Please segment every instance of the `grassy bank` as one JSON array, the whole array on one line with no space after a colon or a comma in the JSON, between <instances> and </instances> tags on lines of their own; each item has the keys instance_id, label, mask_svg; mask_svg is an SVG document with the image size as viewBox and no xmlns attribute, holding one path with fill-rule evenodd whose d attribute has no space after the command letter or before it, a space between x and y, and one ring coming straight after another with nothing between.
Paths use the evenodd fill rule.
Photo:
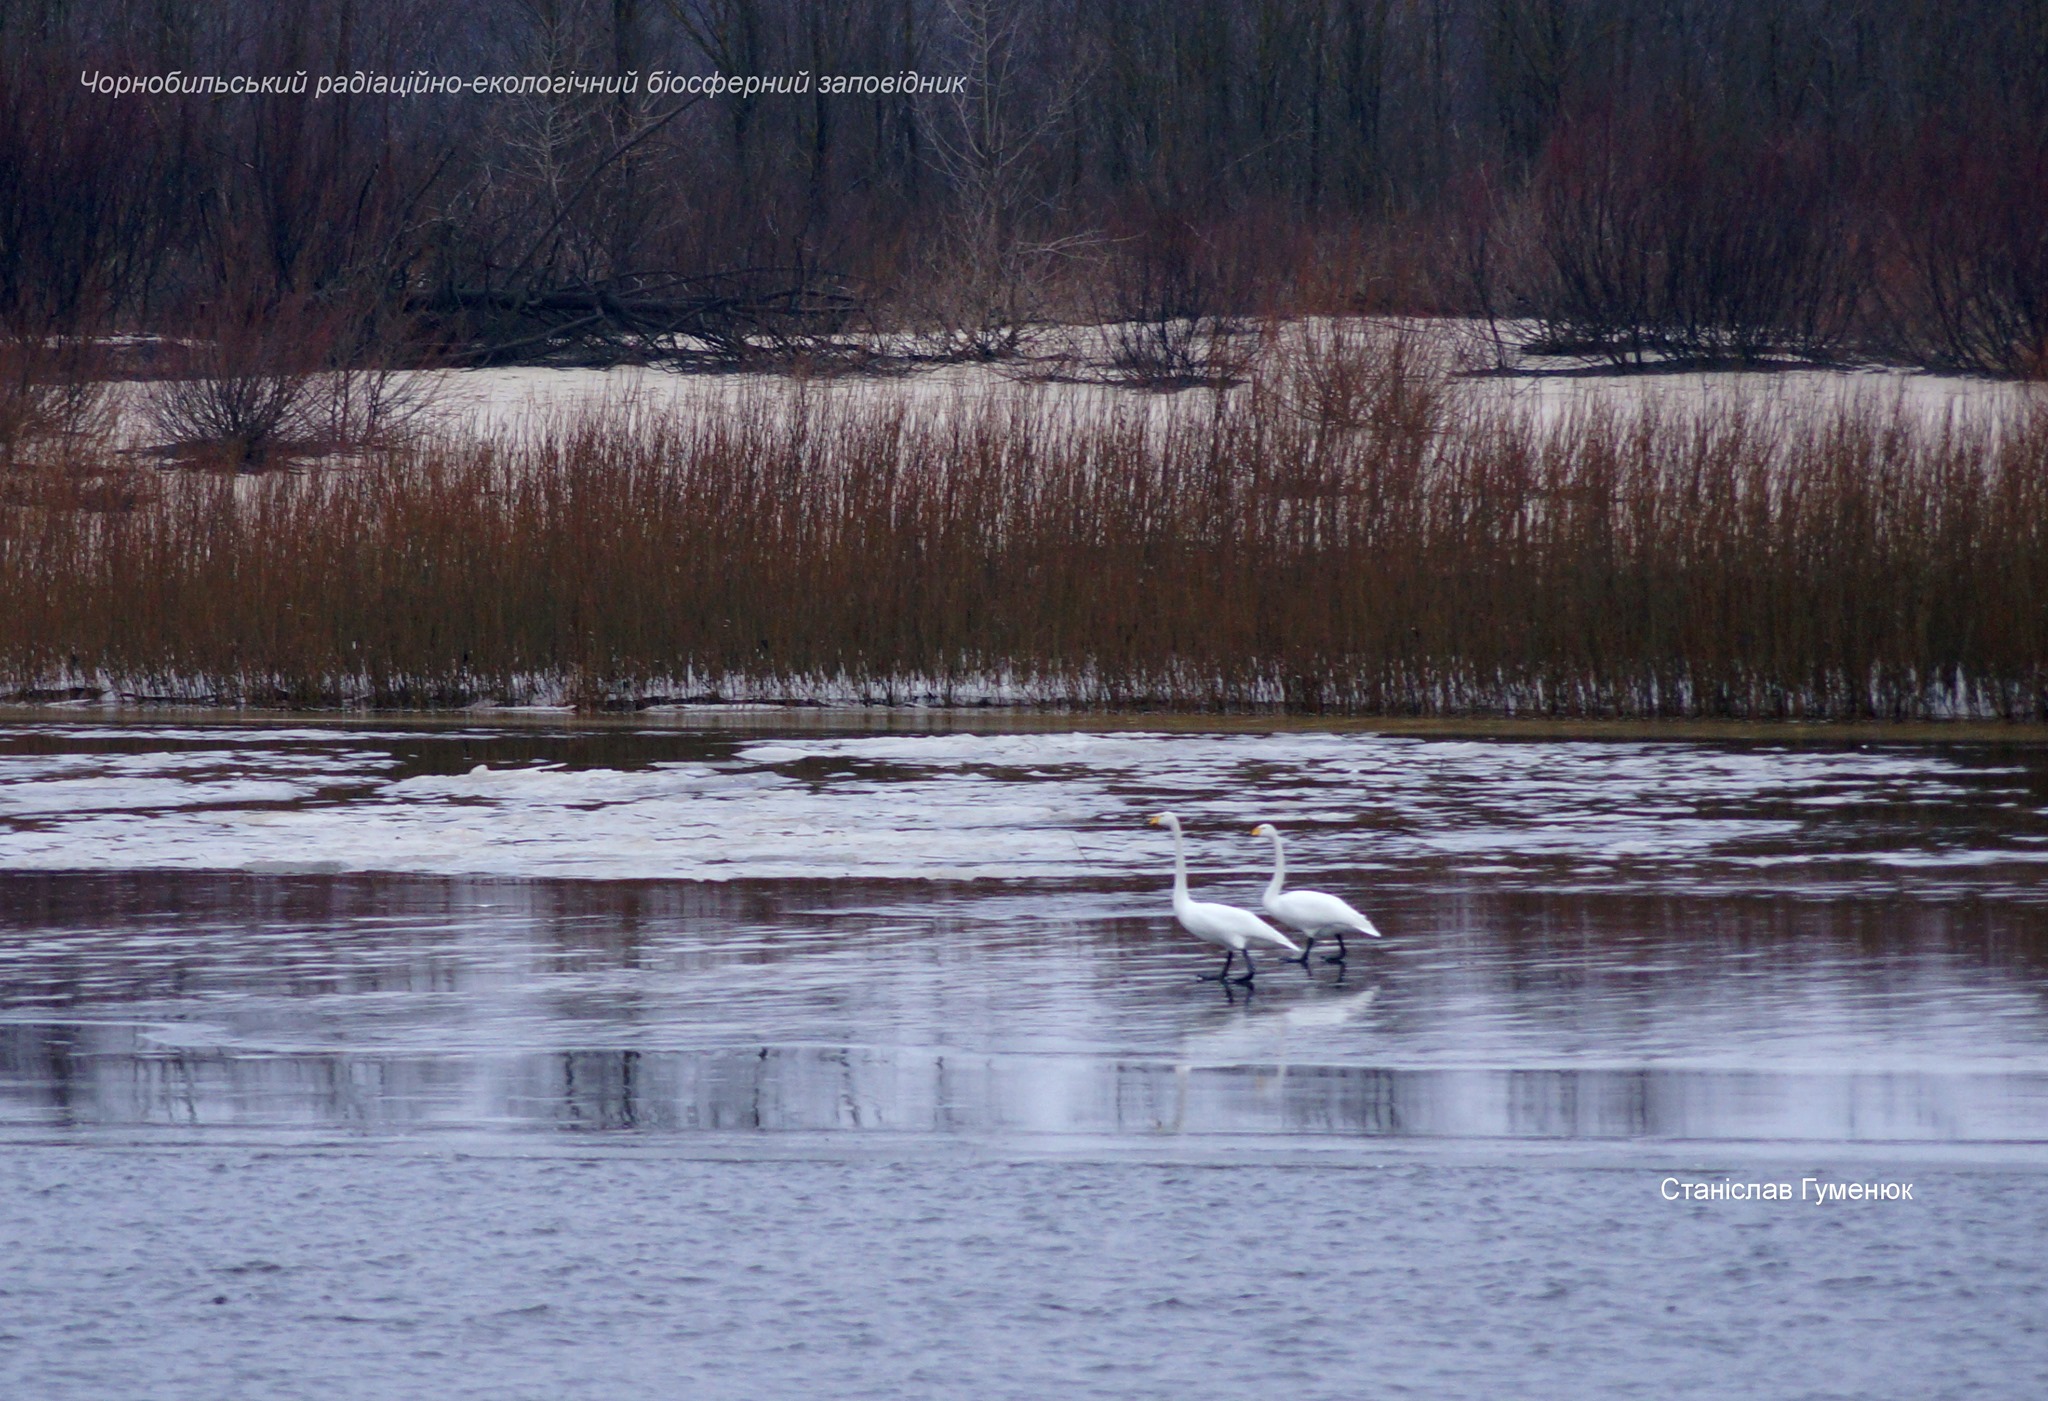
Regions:
<instances>
[{"instance_id":1,"label":"grassy bank","mask_svg":"<svg viewBox=\"0 0 2048 1401\"><path fill-rule=\"evenodd\" d=\"M424 706L559 699L591 707L656 699L977 700L1358 714L2037 719L2048 713L2048 414L1992 425L1934 424L1885 410L1651 409L1541 419L1474 405L1368 347L1323 347L1199 414L1148 415L1141 404L1082 419L1004 401L915 416L885 391L804 398L691 417L619 410L488 437L427 439L351 469L253 478L193 471L15 471L0 501L0 689L19 697L83 690L223 703Z\"/></svg>"}]
</instances>

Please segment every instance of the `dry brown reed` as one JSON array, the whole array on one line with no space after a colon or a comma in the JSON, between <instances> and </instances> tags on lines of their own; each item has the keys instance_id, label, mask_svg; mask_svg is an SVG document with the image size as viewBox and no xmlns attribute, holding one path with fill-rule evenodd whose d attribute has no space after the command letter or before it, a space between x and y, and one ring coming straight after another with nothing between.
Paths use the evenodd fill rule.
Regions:
<instances>
[{"instance_id":1,"label":"dry brown reed","mask_svg":"<svg viewBox=\"0 0 2048 1401\"><path fill-rule=\"evenodd\" d=\"M920 416L886 393L807 395L687 418L622 408L500 435L413 443L364 468L264 477L162 472L116 509L79 503L54 477L18 476L0 511L0 676L16 695L100 688L132 696L263 704L421 706L559 699L586 706L713 698L1032 703L1377 713L1798 717L2048 716L2048 413L1990 425L1921 421L1896 408L1800 412L1770 407L1539 416L1477 407L1387 349L1323 343L1194 412L1143 405L1076 417L1015 399Z\"/></svg>"}]
</instances>

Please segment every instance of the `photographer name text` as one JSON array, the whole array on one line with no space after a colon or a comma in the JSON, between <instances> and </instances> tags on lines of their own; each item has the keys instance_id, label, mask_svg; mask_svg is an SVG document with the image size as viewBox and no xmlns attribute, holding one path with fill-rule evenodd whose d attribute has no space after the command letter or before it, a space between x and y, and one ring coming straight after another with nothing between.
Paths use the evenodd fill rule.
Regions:
<instances>
[{"instance_id":1,"label":"photographer name text","mask_svg":"<svg viewBox=\"0 0 2048 1401\"><path fill-rule=\"evenodd\" d=\"M1668 1201L1719 1202L1750 1201L1803 1202L1816 1206L1855 1203L1914 1201L1914 1183L1895 1181L1836 1182L1807 1177L1799 1180L1796 1190L1791 1181L1702 1181L1666 1175L1659 1184L1659 1194Z\"/></svg>"}]
</instances>

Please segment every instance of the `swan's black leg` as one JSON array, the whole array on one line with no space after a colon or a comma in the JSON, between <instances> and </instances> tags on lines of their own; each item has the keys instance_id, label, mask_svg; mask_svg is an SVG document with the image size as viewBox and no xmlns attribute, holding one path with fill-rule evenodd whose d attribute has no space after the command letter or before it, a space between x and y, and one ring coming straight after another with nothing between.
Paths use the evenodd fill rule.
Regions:
<instances>
[{"instance_id":1,"label":"swan's black leg","mask_svg":"<svg viewBox=\"0 0 2048 1401\"><path fill-rule=\"evenodd\" d=\"M1333 955L1325 955L1323 960L1327 963L1344 963L1348 956L1342 930L1338 929L1334 932L1338 947L1338 952Z\"/></svg>"},{"instance_id":2,"label":"swan's black leg","mask_svg":"<svg viewBox=\"0 0 2048 1401\"><path fill-rule=\"evenodd\" d=\"M1299 957L1284 958L1283 962L1303 965L1306 972L1315 939L1313 936L1306 936L1302 952Z\"/></svg>"},{"instance_id":3,"label":"swan's black leg","mask_svg":"<svg viewBox=\"0 0 2048 1401\"><path fill-rule=\"evenodd\" d=\"M1255 977L1255 968L1248 948L1243 954L1246 970L1244 974L1233 980L1239 984L1250 985Z\"/></svg>"},{"instance_id":4,"label":"swan's black leg","mask_svg":"<svg viewBox=\"0 0 2048 1401\"><path fill-rule=\"evenodd\" d=\"M1198 980L1225 981L1228 977L1229 971L1235 956L1235 951L1226 951L1226 957L1222 971L1216 974L1198 975Z\"/></svg>"}]
</instances>

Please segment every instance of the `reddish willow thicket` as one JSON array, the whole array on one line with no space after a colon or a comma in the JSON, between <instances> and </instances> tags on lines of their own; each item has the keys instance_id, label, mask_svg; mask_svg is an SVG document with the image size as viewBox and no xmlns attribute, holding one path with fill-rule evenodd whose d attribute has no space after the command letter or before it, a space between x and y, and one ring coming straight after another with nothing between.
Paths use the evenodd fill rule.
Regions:
<instances>
[{"instance_id":1,"label":"reddish willow thicket","mask_svg":"<svg viewBox=\"0 0 2048 1401\"><path fill-rule=\"evenodd\" d=\"M1712 408L1539 418L1420 395L1304 406L1315 385L1262 383L1197 413L1061 415L1013 404L916 414L883 396L809 397L690 417L614 412L479 440L428 440L361 467L265 477L150 471L81 488L76 474L16 471L0 504L0 673L16 695L79 687L234 703L432 705L555 698L590 706L674 699L1022 700L1079 706L1276 707L1315 713L1804 716L2048 715L2048 413L1976 427L1924 422L1897 411Z\"/></svg>"}]
</instances>

